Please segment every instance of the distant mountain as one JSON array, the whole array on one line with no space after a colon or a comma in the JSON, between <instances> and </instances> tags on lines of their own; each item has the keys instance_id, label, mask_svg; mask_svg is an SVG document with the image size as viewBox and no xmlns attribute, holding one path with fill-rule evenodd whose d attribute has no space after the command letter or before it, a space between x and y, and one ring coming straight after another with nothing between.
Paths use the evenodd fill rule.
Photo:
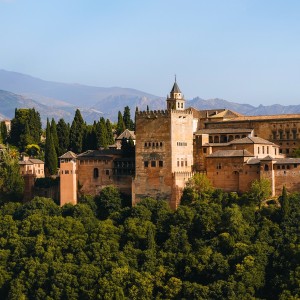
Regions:
<instances>
[{"instance_id":1,"label":"distant mountain","mask_svg":"<svg viewBox=\"0 0 300 300\"><path fill-rule=\"evenodd\" d=\"M67 120L72 120L74 116L74 108L69 108L64 110L47 106L36 101L7 91L0 90L0 119L13 119L15 112L15 108L35 108L40 114L44 125L48 116L50 118L54 117L55 119L64 118Z\"/></svg>"},{"instance_id":2,"label":"distant mountain","mask_svg":"<svg viewBox=\"0 0 300 300\"><path fill-rule=\"evenodd\" d=\"M132 108L137 104L146 102L148 103L152 100L159 98L159 97L133 89L116 87L108 87L110 88L87 86L85 85L60 83L43 80L19 73L2 70L0 70L0 89L24 96L39 102L48 106L61 108L74 106L87 109L94 108L101 112L104 116L116 119L118 111L119 110L123 111L125 106L127 105ZM110 114L106 112L110 110Z\"/></svg>"},{"instance_id":3,"label":"distant mountain","mask_svg":"<svg viewBox=\"0 0 300 300\"><path fill-rule=\"evenodd\" d=\"M219 109L223 108L228 109L247 115L265 115L288 114L295 114L300 113L300 105L293 105L285 106L277 104L266 106L260 105L257 107L247 104L243 104L232 102L222 99L217 98L213 99L204 100L198 97L197 97L189 101L187 101L187 105L199 109Z\"/></svg>"},{"instance_id":4,"label":"distant mountain","mask_svg":"<svg viewBox=\"0 0 300 300\"><path fill-rule=\"evenodd\" d=\"M248 114L249 116L249 112L255 109L255 107L248 104L242 104L226 101L228 100L220 99L218 98L205 100L198 97L197 97L185 103L187 106L191 106L197 109L204 109L202 110L209 109L229 109L238 112L242 114Z\"/></svg>"},{"instance_id":5,"label":"distant mountain","mask_svg":"<svg viewBox=\"0 0 300 300\"><path fill-rule=\"evenodd\" d=\"M33 107L40 112L43 123L44 125L47 117L56 119L63 118L70 123L73 119L75 111L78 107L87 123L91 123L102 116L113 121L117 120L118 110L123 113L124 107L128 105L130 107L132 119L134 116L134 112L137 106L141 110L146 110L147 106L152 110L165 109L166 105L165 98L160 97L144 92L130 88L110 87L109 88L88 86L77 84L68 84L41 80L28 75L2 70L0 70L0 103L0 118L13 118L15 107ZM215 109L226 108L247 115L293 114L294 113L300 113L300 105L283 106L278 104L267 106L261 105L257 107L247 104L243 104L232 102L218 98L205 100L198 97L187 101L186 106L191 106L197 109Z\"/></svg>"}]
</instances>

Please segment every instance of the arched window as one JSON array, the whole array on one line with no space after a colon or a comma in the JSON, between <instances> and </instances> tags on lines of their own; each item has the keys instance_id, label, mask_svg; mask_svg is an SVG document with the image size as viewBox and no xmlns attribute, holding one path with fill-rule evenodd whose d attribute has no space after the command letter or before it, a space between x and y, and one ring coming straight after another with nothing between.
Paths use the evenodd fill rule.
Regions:
<instances>
[{"instance_id":1,"label":"arched window","mask_svg":"<svg viewBox=\"0 0 300 300\"><path fill-rule=\"evenodd\" d=\"M99 172L98 168L94 168L93 172L93 176L94 178L98 178L99 176Z\"/></svg>"}]
</instances>

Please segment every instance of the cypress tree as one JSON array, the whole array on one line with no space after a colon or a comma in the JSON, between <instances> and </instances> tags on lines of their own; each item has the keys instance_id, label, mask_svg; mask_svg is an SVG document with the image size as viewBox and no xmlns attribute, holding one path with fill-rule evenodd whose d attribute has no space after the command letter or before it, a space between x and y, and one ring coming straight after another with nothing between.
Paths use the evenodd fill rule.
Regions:
<instances>
[{"instance_id":1,"label":"cypress tree","mask_svg":"<svg viewBox=\"0 0 300 300\"><path fill-rule=\"evenodd\" d=\"M131 129L132 121L131 122L130 110L129 106L126 106L124 109L123 118L124 124L126 129Z\"/></svg>"},{"instance_id":2,"label":"cypress tree","mask_svg":"<svg viewBox=\"0 0 300 300\"><path fill-rule=\"evenodd\" d=\"M118 113L118 121L116 131L118 137L125 129L125 125L123 119L123 117L120 111Z\"/></svg>"},{"instance_id":3,"label":"cypress tree","mask_svg":"<svg viewBox=\"0 0 300 300\"><path fill-rule=\"evenodd\" d=\"M57 166L58 164L57 160L57 156L51 132L51 129L50 124L48 118L47 121L46 134L45 153L45 168L47 172L48 175L52 175L56 174L57 170Z\"/></svg>"},{"instance_id":4,"label":"cypress tree","mask_svg":"<svg viewBox=\"0 0 300 300\"><path fill-rule=\"evenodd\" d=\"M108 145L110 145L114 144L114 140L112 127L111 123L109 119L106 120L107 137L107 141Z\"/></svg>"},{"instance_id":5,"label":"cypress tree","mask_svg":"<svg viewBox=\"0 0 300 300\"><path fill-rule=\"evenodd\" d=\"M56 151L57 156L58 154L58 141L57 128L56 123L54 119L55 118L52 118L50 128L51 134L53 141L54 146Z\"/></svg>"},{"instance_id":6,"label":"cypress tree","mask_svg":"<svg viewBox=\"0 0 300 300\"><path fill-rule=\"evenodd\" d=\"M107 131L106 122L104 118L102 116L100 119L100 126L102 134L101 137L102 137L101 142L103 148L108 148Z\"/></svg>"},{"instance_id":7,"label":"cypress tree","mask_svg":"<svg viewBox=\"0 0 300 300\"><path fill-rule=\"evenodd\" d=\"M56 128L57 132L58 144L58 156L60 156L67 152L69 148L69 126L65 123L64 119L60 119L57 124Z\"/></svg>"},{"instance_id":8,"label":"cypress tree","mask_svg":"<svg viewBox=\"0 0 300 300\"><path fill-rule=\"evenodd\" d=\"M82 152L82 148L83 136L84 132L85 124L82 117L80 112L79 109L77 109L70 129L70 148L73 152L78 153Z\"/></svg>"}]
</instances>

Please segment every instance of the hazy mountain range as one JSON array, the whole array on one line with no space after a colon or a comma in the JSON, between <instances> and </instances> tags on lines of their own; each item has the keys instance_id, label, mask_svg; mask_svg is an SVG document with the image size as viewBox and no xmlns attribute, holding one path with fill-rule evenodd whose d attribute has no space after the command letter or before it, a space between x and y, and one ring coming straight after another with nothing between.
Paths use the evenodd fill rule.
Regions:
<instances>
[{"instance_id":1,"label":"hazy mountain range","mask_svg":"<svg viewBox=\"0 0 300 300\"><path fill-rule=\"evenodd\" d=\"M141 110L145 110L148 105L151 110L164 109L166 108L165 98L153 95L137 90L129 88L112 87L108 88L89 86L77 84L69 84L46 81L23 74L4 70L0 70L0 119L6 118L10 119L14 117L15 108L35 108L40 114L44 125L47 117L56 119L63 118L69 123L73 120L75 109L79 108L85 120L89 123L99 119L102 116L116 122L118 111L122 112L125 106L129 105L133 117L136 106ZM187 101L186 107L191 106L198 109L226 108L248 115L259 115L289 113L300 113L300 105L293 105L285 106L277 104L269 106L265 106L261 105L257 107L247 104L241 104L220 99L211 99L205 100L198 97Z\"/></svg>"}]
</instances>

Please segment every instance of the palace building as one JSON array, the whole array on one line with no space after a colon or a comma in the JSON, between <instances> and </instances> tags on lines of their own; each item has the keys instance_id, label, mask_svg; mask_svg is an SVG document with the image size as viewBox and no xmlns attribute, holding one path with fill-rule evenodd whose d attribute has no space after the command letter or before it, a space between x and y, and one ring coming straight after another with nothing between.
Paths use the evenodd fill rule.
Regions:
<instances>
[{"instance_id":1,"label":"palace building","mask_svg":"<svg viewBox=\"0 0 300 300\"><path fill-rule=\"evenodd\" d=\"M190 107L186 108L186 102L176 80L167 99L165 110L143 111L135 110L135 132L124 132L124 138L135 138L135 157L128 157L119 149L96 150L88 151L78 155L68 152L60 157L60 189L61 205L69 202L76 203L78 193L96 195L107 185L116 185L123 193L131 195L133 205L146 197L166 199L172 208L176 209L180 202L181 195L187 181L197 172L205 173L212 183L214 187L229 191L241 193L248 191L254 179L268 178L271 182L273 196L279 195L284 184L289 192L300 191L300 159L291 157L294 151L300 147L300 115L246 116L227 109L209 110L197 110Z\"/></svg>"}]
</instances>

